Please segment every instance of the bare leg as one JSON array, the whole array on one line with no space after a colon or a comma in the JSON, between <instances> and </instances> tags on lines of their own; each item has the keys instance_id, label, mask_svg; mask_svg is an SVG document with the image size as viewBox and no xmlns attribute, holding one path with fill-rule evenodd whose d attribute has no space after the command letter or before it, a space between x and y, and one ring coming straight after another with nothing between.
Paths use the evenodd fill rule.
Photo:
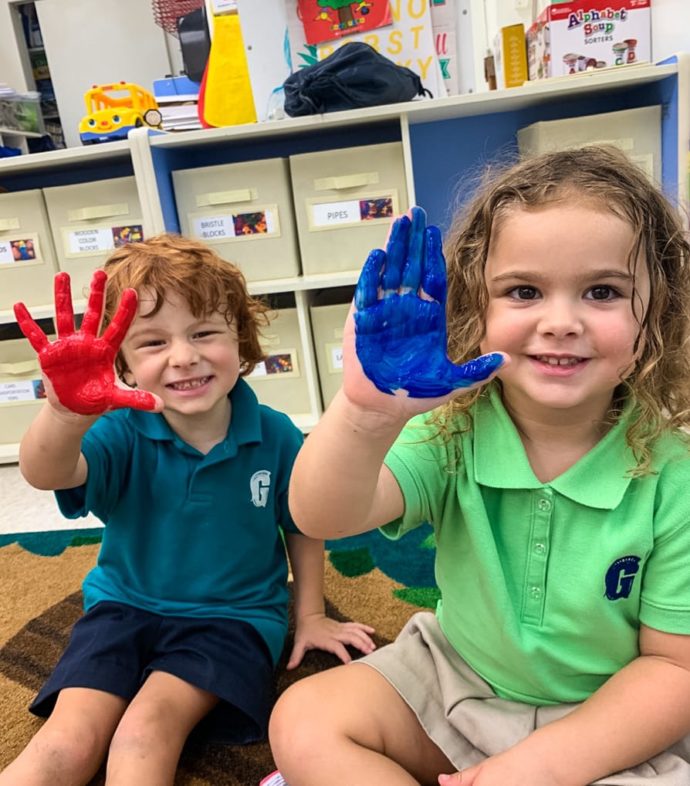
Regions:
<instances>
[{"instance_id":1,"label":"bare leg","mask_svg":"<svg viewBox=\"0 0 690 786\"><path fill-rule=\"evenodd\" d=\"M194 727L217 703L217 697L165 672L153 672L132 701L122 717L113 737L108 758L106 780L107 786L131 786L136 783L148 786L168 786L173 783L180 754L188 735Z\"/></svg>"},{"instance_id":2,"label":"bare leg","mask_svg":"<svg viewBox=\"0 0 690 786\"><path fill-rule=\"evenodd\" d=\"M365 664L352 664L331 669L300 681L282 695L273 712L269 733L276 764L290 786L366 786L403 786L436 785L438 773L455 771L445 756L426 734L414 714L392 686L375 670Z\"/></svg>"},{"instance_id":3,"label":"bare leg","mask_svg":"<svg viewBox=\"0 0 690 786\"><path fill-rule=\"evenodd\" d=\"M81 786L88 783L97 771L105 755L112 735L126 707L126 701L110 693L86 688L65 688L60 692L53 712L22 752L0 775L0 786Z\"/></svg>"}]
</instances>

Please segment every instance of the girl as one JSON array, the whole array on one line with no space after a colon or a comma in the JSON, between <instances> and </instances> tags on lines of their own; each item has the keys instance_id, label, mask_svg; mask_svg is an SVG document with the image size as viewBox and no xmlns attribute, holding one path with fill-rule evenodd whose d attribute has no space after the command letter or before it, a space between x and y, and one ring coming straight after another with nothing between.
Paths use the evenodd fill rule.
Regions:
<instances>
[{"instance_id":1,"label":"girl","mask_svg":"<svg viewBox=\"0 0 690 786\"><path fill-rule=\"evenodd\" d=\"M349 660L345 644L372 651L371 628L355 623L339 623L324 616L322 542L301 536L287 511L288 477L303 436L286 416L260 404L243 378L264 357L258 338L267 307L248 294L242 273L203 244L172 235L163 235L119 248L95 276L81 328L75 333L68 275L60 272L55 281L58 340L50 343L21 303L15 308L19 325L38 353L49 399L21 442L20 467L27 480L38 488L55 490L61 511L71 519L93 511L106 525L97 565L83 582L86 614L75 625L68 647L30 709L48 719L22 753L0 776L0 785L86 784L107 758L106 784L172 785L181 749L192 730L221 742L247 743L264 737L272 701L273 671L287 635L287 565L283 535L294 573L296 633L288 668L297 666L306 650L320 647ZM114 365L129 389L115 385ZM97 336L103 310L108 328Z\"/></svg>"},{"instance_id":2,"label":"girl","mask_svg":"<svg viewBox=\"0 0 690 786\"><path fill-rule=\"evenodd\" d=\"M681 427L690 425L690 253L679 220L663 197L620 152L594 147L529 159L489 181L451 233L448 249L448 356L444 316L445 284L438 229L425 227L421 209L395 222L386 251L372 251L361 276L346 331L344 386L298 456L291 482L290 507L297 526L313 537L342 537L380 526L393 540L426 520L435 527L437 580L442 596L435 614L417 613L394 643L359 661L306 679L285 692L272 715L270 737L277 764L289 786L428 784L475 786L687 786L690 780L690 455ZM461 396L454 389L473 385Z\"/></svg>"}]
</instances>

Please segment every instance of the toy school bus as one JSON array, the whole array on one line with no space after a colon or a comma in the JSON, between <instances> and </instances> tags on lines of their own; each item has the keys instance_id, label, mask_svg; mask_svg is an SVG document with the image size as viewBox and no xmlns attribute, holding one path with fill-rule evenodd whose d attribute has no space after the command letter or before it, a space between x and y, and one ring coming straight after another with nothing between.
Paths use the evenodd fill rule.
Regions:
<instances>
[{"instance_id":1,"label":"toy school bus","mask_svg":"<svg viewBox=\"0 0 690 786\"><path fill-rule=\"evenodd\" d=\"M160 127L162 116L154 96L140 86L122 81L114 84L94 85L84 96L87 113L82 119L79 126L80 138L83 144L92 144L105 141L125 139L132 128L143 126Z\"/></svg>"}]
</instances>

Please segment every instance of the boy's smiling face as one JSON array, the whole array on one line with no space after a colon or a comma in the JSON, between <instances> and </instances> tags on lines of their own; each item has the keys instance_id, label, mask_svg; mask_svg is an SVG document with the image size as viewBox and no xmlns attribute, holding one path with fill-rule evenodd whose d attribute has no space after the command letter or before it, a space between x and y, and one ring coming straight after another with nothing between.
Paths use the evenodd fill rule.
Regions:
<instances>
[{"instance_id":1,"label":"boy's smiling face","mask_svg":"<svg viewBox=\"0 0 690 786\"><path fill-rule=\"evenodd\" d=\"M534 209L514 208L501 219L491 245L485 269L485 279L489 295L485 335L481 345L482 352L502 350L511 355L511 363L499 374L508 408L540 419L572 415L600 420L609 409L615 387L634 368L640 325L649 302L650 286L646 263L639 262L633 278L627 261L634 240L631 226L597 203L579 204L573 199Z\"/></svg>"},{"instance_id":2,"label":"boy's smiling face","mask_svg":"<svg viewBox=\"0 0 690 786\"><path fill-rule=\"evenodd\" d=\"M139 293L138 312L121 347L128 370L125 378L128 382L133 381L139 388L160 395L165 405L164 414L168 420L181 416L202 417L229 414L228 392L233 389L239 377L241 363L236 329L232 325L228 325L224 316L217 312L200 318L194 317L185 299L173 292L166 293L166 298L160 310L153 316L149 316L155 302L155 296L145 290Z\"/></svg>"}]
</instances>

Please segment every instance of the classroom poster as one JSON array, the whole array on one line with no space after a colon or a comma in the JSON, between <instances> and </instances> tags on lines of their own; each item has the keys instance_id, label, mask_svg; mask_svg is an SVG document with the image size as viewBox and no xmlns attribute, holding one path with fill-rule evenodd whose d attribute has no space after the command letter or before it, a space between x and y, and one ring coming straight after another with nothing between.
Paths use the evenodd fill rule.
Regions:
<instances>
[{"instance_id":1,"label":"classroom poster","mask_svg":"<svg viewBox=\"0 0 690 786\"><path fill-rule=\"evenodd\" d=\"M389 25L392 23L389 4L389 0L298 0L298 13L304 27L306 44L316 44Z\"/></svg>"}]
</instances>

